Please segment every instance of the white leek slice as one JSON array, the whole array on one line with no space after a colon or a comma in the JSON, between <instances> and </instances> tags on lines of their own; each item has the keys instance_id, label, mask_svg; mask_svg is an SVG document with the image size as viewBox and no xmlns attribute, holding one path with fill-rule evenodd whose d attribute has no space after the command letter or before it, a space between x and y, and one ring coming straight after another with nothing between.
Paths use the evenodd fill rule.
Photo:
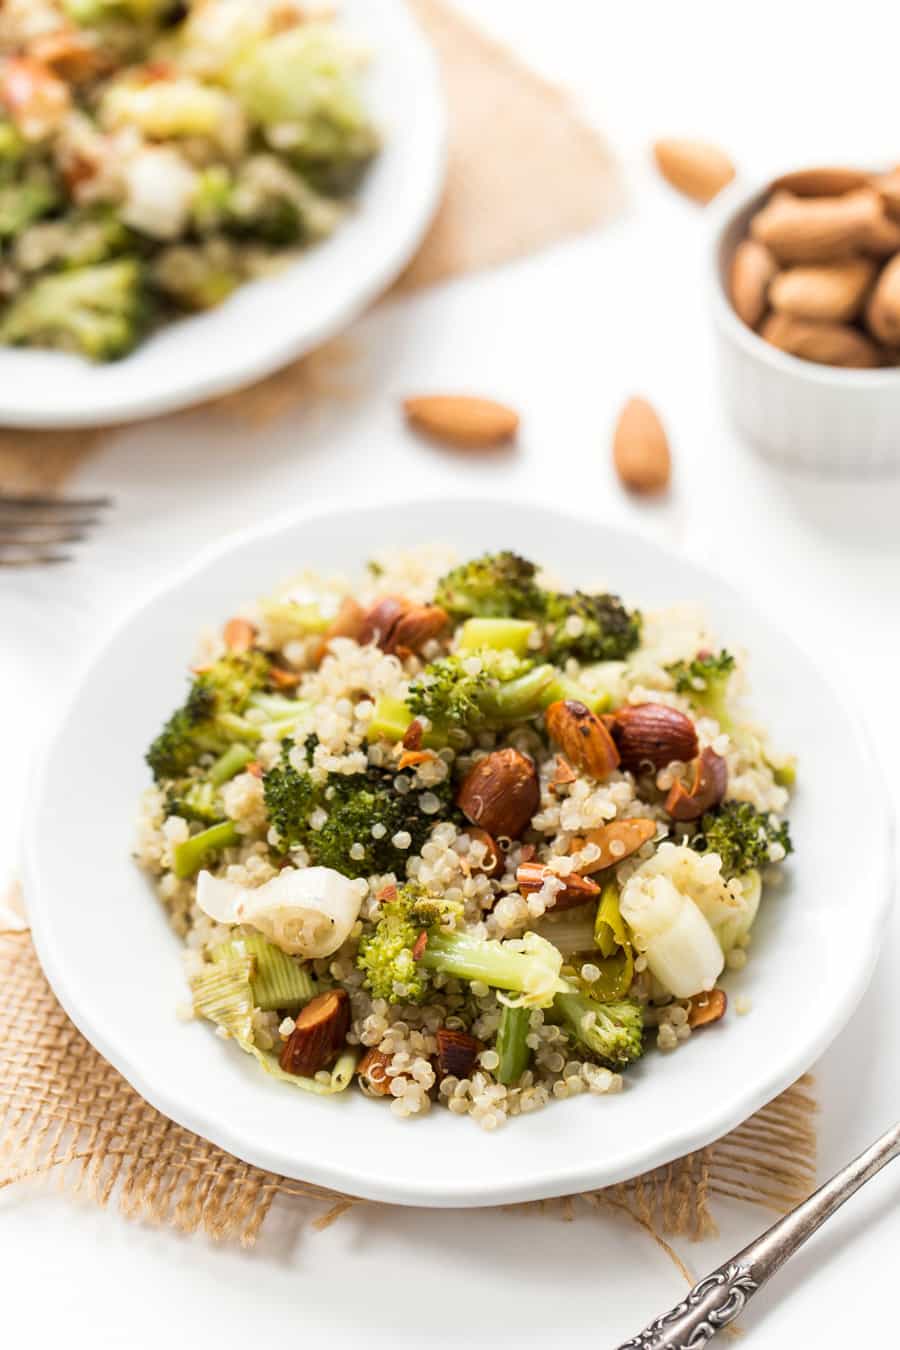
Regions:
<instances>
[{"instance_id":1,"label":"white leek slice","mask_svg":"<svg viewBox=\"0 0 900 1350\"><path fill-rule=\"evenodd\" d=\"M725 887L720 878L712 879L712 868L703 869L696 875L687 853L699 858L694 851L664 843L651 860L641 865L625 884L620 900L620 913L632 930L636 944L645 956L651 972L665 989L677 998L685 998L712 988L724 966L724 955L713 929L693 897L694 893L704 894L708 886L721 893Z\"/></svg>"},{"instance_id":2,"label":"white leek slice","mask_svg":"<svg viewBox=\"0 0 900 1350\"><path fill-rule=\"evenodd\" d=\"M256 888L248 888L213 876L205 870L199 874L197 884L197 904L211 919L224 924L247 924L257 929L285 952L307 958L322 958L333 954L347 939L358 917L362 899L360 886L333 869L313 867L304 869L286 868L275 878Z\"/></svg>"}]
</instances>

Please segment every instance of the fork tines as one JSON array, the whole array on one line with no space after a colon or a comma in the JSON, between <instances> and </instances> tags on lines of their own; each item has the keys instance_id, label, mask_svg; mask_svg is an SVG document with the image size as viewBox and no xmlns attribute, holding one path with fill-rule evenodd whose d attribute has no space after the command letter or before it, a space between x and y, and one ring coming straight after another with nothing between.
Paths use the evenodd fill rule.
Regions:
<instances>
[{"instance_id":1,"label":"fork tines","mask_svg":"<svg viewBox=\"0 0 900 1350\"><path fill-rule=\"evenodd\" d=\"M64 547L83 540L89 530L100 522L101 512L112 504L108 497L59 497L48 494L16 494L0 493L0 567L31 567L68 561L71 555Z\"/></svg>"}]
</instances>

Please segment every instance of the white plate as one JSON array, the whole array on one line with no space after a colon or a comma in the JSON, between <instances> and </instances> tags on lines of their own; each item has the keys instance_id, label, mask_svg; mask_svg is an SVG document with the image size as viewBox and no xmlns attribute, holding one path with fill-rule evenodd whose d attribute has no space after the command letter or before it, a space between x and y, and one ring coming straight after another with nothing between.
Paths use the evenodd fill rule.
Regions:
<instances>
[{"instance_id":1,"label":"white plate","mask_svg":"<svg viewBox=\"0 0 900 1350\"><path fill-rule=\"evenodd\" d=\"M889 904L890 827L885 790L856 723L808 658L716 576L629 533L534 506L463 500L311 510L228 541L140 607L108 643L75 696L35 783L26 837L26 890L38 951L51 983L74 1022L145 1098L176 1121L262 1168L382 1201L443 1206L492 1204L562 1194L614 1183L713 1141L770 1099L810 1066L847 1020L866 986L882 937ZM576 583L604 581L643 608L693 600L705 605L723 642L751 650L754 701L782 744L800 753L800 786L791 815L797 852L784 885L765 896L749 965L726 984L752 999L752 1011L699 1034L668 1058L653 1052L626 1075L626 1091L610 1099L584 1096L512 1121L495 1136L440 1109L421 1122L401 1122L353 1089L340 1098L316 1099L267 1078L241 1050L216 1038L206 1024L177 1022L175 1008L185 997L178 942L129 854L137 799L148 778L141 755L180 697L197 632L306 564L346 571L357 568L387 541L400 539L411 546L438 538L468 555L503 546L536 555Z\"/></svg>"},{"instance_id":2,"label":"white plate","mask_svg":"<svg viewBox=\"0 0 900 1350\"><path fill-rule=\"evenodd\" d=\"M178 321L156 334L123 361L97 366L66 354L0 347L0 423L21 426L89 426L155 415L218 395L259 379L316 346L349 323L393 281L413 255L434 213L444 179L446 122L437 61L403 0L343 0L339 12L340 25L372 53L366 80L366 101L385 141L347 218L330 238L313 247L279 276L246 284L217 309Z\"/></svg>"}]
</instances>

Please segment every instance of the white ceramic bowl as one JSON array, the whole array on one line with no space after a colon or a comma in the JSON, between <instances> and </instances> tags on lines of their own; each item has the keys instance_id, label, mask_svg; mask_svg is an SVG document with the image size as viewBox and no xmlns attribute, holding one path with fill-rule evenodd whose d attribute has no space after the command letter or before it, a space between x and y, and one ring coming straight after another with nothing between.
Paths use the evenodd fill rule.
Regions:
<instances>
[{"instance_id":1,"label":"white ceramic bowl","mask_svg":"<svg viewBox=\"0 0 900 1350\"><path fill-rule=\"evenodd\" d=\"M736 245L746 235L748 223L769 192L767 184L751 188L735 183L723 193L714 210L710 254L712 305L717 340L719 372L724 399L739 430L768 456L784 463L847 474L871 473L900 468L900 368L873 370L846 370L802 360L780 351L754 333L734 312L728 294L728 270Z\"/></svg>"},{"instance_id":2,"label":"white ceramic bowl","mask_svg":"<svg viewBox=\"0 0 900 1350\"><path fill-rule=\"evenodd\" d=\"M372 54L366 77L366 100L385 142L349 214L331 237L306 251L298 261L274 277L246 284L217 309L167 325L123 361L99 366L61 353L0 347L0 423L15 426L83 426L109 424L171 411L251 383L308 351L347 325L389 285L413 256L434 213L444 181L446 122L440 75L434 54L403 0L341 0L337 22Z\"/></svg>"},{"instance_id":3,"label":"white ceramic bowl","mask_svg":"<svg viewBox=\"0 0 900 1350\"><path fill-rule=\"evenodd\" d=\"M890 897L890 833L886 791L850 708L832 692L823 675L828 661L812 662L720 578L634 534L594 521L507 500L476 499L310 509L227 540L142 603L109 641L74 697L33 786L25 840L25 887L38 953L56 993L75 1023L146 1099L176 1121L249 1161L282 1174L388 1202L442 1206L484 1205L558 1195L615 1183L711 1142L769 1100L811 1065L848 1019L865 987L882 941ZM537 555L573 583L592 584L600 577L642 607L697 601L706 608L723 642L751 650L754 702L781 744L799 752L800 787L790 815L797 852L782 886L766 895L747 968L725 982L753 1002L749 1016L731 1016L666 1057L652 1051L627 1073L625 1091L614 1097L582 1096L514 1120L493 1136L439 1108L420 1121L401 1122L353 1088L339 1098L309 1097L265 1076L248 1056L215 1036L207 1023L179 1023L175 1009L186 997L179 946L147 881L129 857L138 797L149 780L142 753L183 691L183 676L199 630L305 565L353 572L389 540L413 545L445 540L466 557L501 546ZM848 831L852 832L852 868L845 865Z\"/></svg>"}]
</instances>

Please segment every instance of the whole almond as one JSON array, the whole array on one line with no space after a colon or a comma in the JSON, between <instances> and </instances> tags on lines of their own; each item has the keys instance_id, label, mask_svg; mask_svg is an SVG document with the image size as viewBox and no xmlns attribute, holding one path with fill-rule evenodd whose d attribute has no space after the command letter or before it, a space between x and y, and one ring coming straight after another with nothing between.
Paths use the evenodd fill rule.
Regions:
<instances>
[{"instance_id":1,"label":"whole almond","mask_svg":"<svg viewBox=\"0 0 900 1350\"><path fill-rule=\"evenodd\" d=\"M370 1096L384 1096L389 1094L393 1079L387 1073L387 1068L392 1059L391 1055L372 1047L364 1055L357 1065L357 1074L363 1091Z\"/></svg>"},{"instance_id":2,"label":"whole almond","mask_svg":"<svg viewBox=\"0 0 900 1350\"><path fill-rule=\"evenodd\" d=\"M707 746L694 762L692 781L688 787L678 780L674 783L666 798L665 809L672 818L681 822L697 820L707 811L720 803L724 797L728 778L726 760Z\"/></svg>"},{"instance_id":3,"label":"whole almond","mask_svg":"<svg viewBox=\"0 0 900 1350\"><path fill-rule=\"evenodd\" d=\"M878 259L888 258L900 250L900 222L890 217L884 209L882 200L879 196L879 210L876 217L866 231L862 243L863 250L872 257Z\"/></svg>"},{"instance_id":4,"label":"whole almond","mask_svg":"<svg viewBox=\"0 0 900 1350\"><path fill-rule=\"evenodd\" d=\"M442 1078L449 1075L462 1079L468 1078L474 1068L477 1057L482 1048L481 1042L465 1032L440 1026L436 1031L438 1076Z\"/></svg>"},{"instance_id":5,"label":"whole almond","mask_svg":"<svg viewBox=\"0 0 900 1350\"><path fill-rule=\"evenodd\" d=\"M412 427L440 441L464 448L487 448L510 442L515 438L519 425L519 416L514 410L500 403L477 397L450 395L431 395L408 398L404 401L403 406L407 420Z\"/></svg>"},{"instance_id":6,"label":"whole almond","mask_svg":"<svg viewBox=\"0 0 900 1350\"><path fill-rule=\"evenodd\" d=\"M750 328L756 328L766 312L769 286L777 271L777 264L768 249L756 240L744 239L737 246L732 259L729 277L729 292L735 312Z\"/></svg>"},{"instance_id":7,"label":"whole almond","mask_svg":"<svg viewBox=\"0 0 900 1350\"><path fill-rule=\"evenodd\" d=\"M697 756L699 749L696 730L690 718L679 710L665 705L649 702L625 705L616 712L613 733L623 767L636 771L650 765L661 769L673 761L689 762Z\"/></svg>"},{"instance_id":8,"label":"whole almond","mask_svg":"<svg viewBox=\"0 0 900 1350\"><path fill-rule=\"evenodd\" d=\"M784 175L774 181L771 186L773 191L783 190L799 197L830 197L839 196L867 186L869 181L868 176L862 171L845 167L819 167L795 171Z\"/></svg>"},{"instance_id":9,"label":"whole almond","mask_svg":"<svg viewBox=\"0 0 900 1350\"><path fill-rule=\"evenodd\" d=\"M316 660L322 660L332 639L338 637L347 637L359 640L366 625L365 612L353 597L347 596L341 602L339 609L323 634L316 655Z\"/></svg>"},{"instance_id":10,"label":"whole almond","mask_svg":"<svg viewBox=\"0 0 900 1350\"><path fill-rule=\"evenodd\" d=\"M881 208L877 194L869 190L862 190L831 198L801 198L782 191L776 192L765 206L751 219L750 236L767 246L782 264L834 261L851 256L862 249L867 235L879 219Z\"/></svg>"},{"instance_id":11,"label":"whole almond","mask_svg":"<svg viewBox=\"0 0 900 1350\"><path fill-rule=\"evenodd\" d=\"M886 264L879 277L866 309L866 323L872 333L882 342L888 346L900 346L900 254Z\"/></svg>"},{"instance_id":12,"label":"whole almond","mask_svg":"<svg viewBox=\"0 0 900 1350\"><path fill-rule=\"evenodd\" d=\"M873 186L880 196L888 215L894 219L900 221L900 166L888 173L873 180Z\"/></svg>"},{"instance_id":13,"label":"whole almond","mask_svg":"<svg viewBox=\"0 0 900 1350\"><path fill-rule=\"evenodd\" d=\"M449 616L443 608L433 605L419 605L413 607L400 617L390 632L383 649L389 653L396 653L403 657L410 653L419 653L425 644L439 635L448 626Z\"/></svg>"},{"instance_id":14,"label":"whole almond","mask_svg":"<svg viewBox=\"0 0 900 1350\"><path fill-rule=\"evenodd\" d=\"M282 1050L279 1061L281 1067L285 1072L310 1077L320 1070L329 1066L343 1047L350 1024L351 1014L349 997L344 989L333 989L314 997L301 1011L295 1020L295 1025Z\"/></svg>"},{"instance_id":15,"label":"whole almond","mask_svg":"<svg viewBox=\"0 0 900 1350\"><path fill-rule=\"evenodd\" d=\"M473 765L460 786L456 800L460 809L469 821L485 830L495 838L517 838L529 824L540 803L540 790L538 776L533 762L529 757L514 749L509 748L491 752Z\"/></svg>"},{"instance_id":16,"label":"whole almond","mask_svg":"<svg viewBox=\"0 0 900 1350\"><path fill-rule=\"evenodd\" d=\"M875 264L869 259L855 258L840 262L791 267L777 275L769 287L769 300L774 309L798 318L847 321L853 319L859 312L876 272Z\"/></svg>"},{"instance_id":17,"label":"whole almond","mask_svg":"<svg viewBox=\"0 0 900 1350\"><path fill-rule=\"evenodd\" d=\"M688 1014L688 1024L693 1028L713 1023L719 1020L724 1016L727 1006L727 995L725 991L717 986L710 991L694 995L690 1001L690 1008Z\"/></svg>"},{"instance_id":18,"label":"whole almond","mask_svg":"<svg viewBox=\"0 0 900 1350\"><path fill-rule=\"evenodd\" d=\"M613 444L613 461L620 480L630 491L649 494L661 492L667 488L671 475L671 457L666 433L658 416L652 406L644 398L635 397L628 401L620 414L615 430Z\"/></svg>"},{"instance_id":19,"label":"whole almond","mask_svg":"<svg viewBox=\"0 0 900 1350\"><path fill-rule=\"evenodd\" d=\"M389 650L394 631L399 622L414 606L402 596L388 595L378 598L364 613L357 631L357 640L362 645L373 643L383 650Z\"/></svg>"},{"instance_id":20,"label":"whole almond","mask_svg":"<svg viewBox=\"0 0 900 1350\"><path fill-rule=\"evenodd\" d=\"M656 163L663 177L678 191L698 202L705 204L712 200L735 176L735 168L730 158L720 147L704 141L677 139L664 139L656 142L653 147Z\"/></svg>"},{"instance_id":21,"label":"whole almond","mask_svg":"<svg viewBox=\"0 0 900 1350\"><path fill-rule=\"evenodd\" d=\"M600 892L600 887L589 879L575 873L559 878L564 884L556 893L552 901L548 902L548 909L552 908L556 912L575 907L595 898ZM532 894L540 890L548 878L555 875L549 867L537 860L518 864L516 879L520 890L524 895Z\"/></svg>"},{"instance_id":22,"label":"whole almond","mask_svg":"<svg viewBox=\"0 0 900 1350\"><path fill-rule=\"evenodd\" d=\"M872 368L881 364L881 355L876 345L856 328L841 323L800 319L785 314L773 313L764 322L760 329L760 336L784 352L803 359L823 364L852 368Z\"/></svg>"},{"instance_id":23,"label":"whole almond","mask_svg":"<svg viewBox=\"0 0 900 1350\"><path fill-rule=\"evenodd\" d=\"M560 747L570 762L597 779L605 779L619 764L619 754L612 736L602 721L582 703L576 700L557 700L546 709L545 722L549 735Z\"/></svg>"},{"instance_id":24,"label":"whole almond","mask_svg":"<svg viewBox=\"0 0 900 1350\"><path fill-rule=\"evenodd\" d=\"M657 822L646 818L623 818L614 820L600 827L588 831L585 836L574 837L571 841L570 853L581 852L587 843L594 844L600 851L599 856L592 862L579 864L581 873L587 875L615 865L636 852L654 837L657 831Z\"/></svg>"}]
</instances>

